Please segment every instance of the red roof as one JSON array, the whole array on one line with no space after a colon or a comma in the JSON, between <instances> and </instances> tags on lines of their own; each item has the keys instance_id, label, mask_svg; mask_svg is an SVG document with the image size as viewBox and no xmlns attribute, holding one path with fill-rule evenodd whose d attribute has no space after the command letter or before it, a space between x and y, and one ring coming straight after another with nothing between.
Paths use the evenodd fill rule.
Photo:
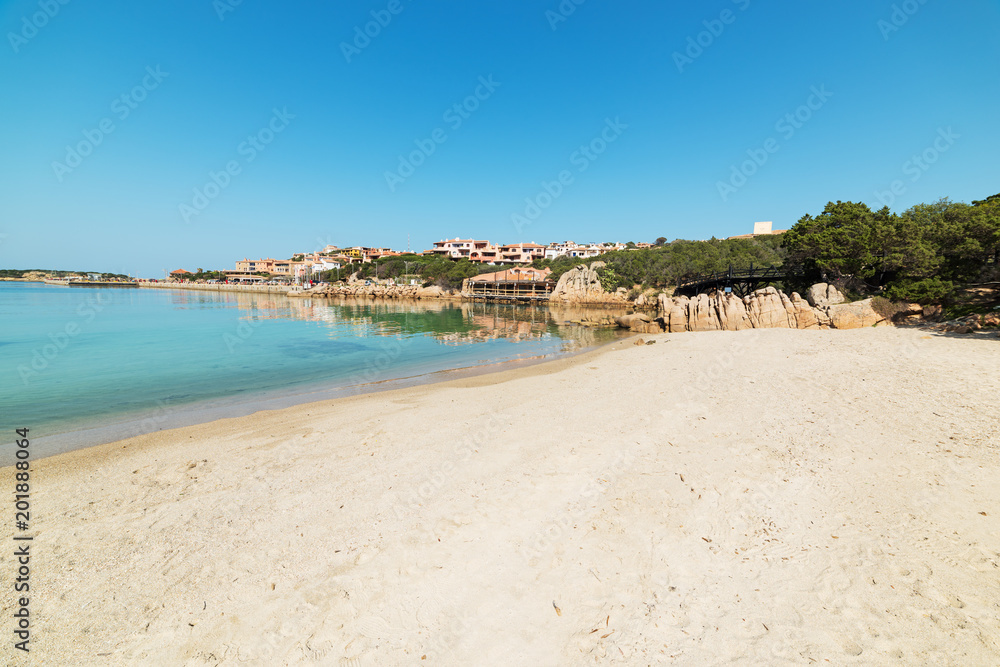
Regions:
<instances>
[{"instance_id":1,"label":"red roof","mask_svg":"<svg viewBox=\"0 0 1000 667\"><path fill-rule=\"evenodd\" d=\"M493 273L483 274L473 277L471 281L482 281L486 282L507 281L542 280L546 279L551 272L548 268L542 270L524 267L526 268L515 268Z\"/></svg>"}]
</instances>

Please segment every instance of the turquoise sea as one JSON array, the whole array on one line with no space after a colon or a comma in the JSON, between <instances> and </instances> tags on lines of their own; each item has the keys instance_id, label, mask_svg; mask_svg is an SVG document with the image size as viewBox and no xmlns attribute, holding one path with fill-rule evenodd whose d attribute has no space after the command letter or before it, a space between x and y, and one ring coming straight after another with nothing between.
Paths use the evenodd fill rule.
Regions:
<instances>
[{"instance_id":1,"label":"turquoise sea","mask_svg":"<svg viewBox=\"0 0 1000 667\"><path fill-rule=\"evenodd\" d=\"M36 456L87 446L152 431L378 388L435 379L444 371L509 362L552 358L612 339L617 333L565 325L559 314L544 307L434 302L354 301L293 298L264 294L155 289L73 288L32 283L0 282L0 422L11 440L14 428L30 427L34 443L46 445Z\"/></svg>"}]
</instances>

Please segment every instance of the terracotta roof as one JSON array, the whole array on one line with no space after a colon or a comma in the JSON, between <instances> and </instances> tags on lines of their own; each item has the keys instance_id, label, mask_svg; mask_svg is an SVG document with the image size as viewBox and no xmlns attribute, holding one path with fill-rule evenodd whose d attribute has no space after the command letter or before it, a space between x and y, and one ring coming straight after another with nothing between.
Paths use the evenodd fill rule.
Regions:
<instances>
[{"instance_id":1,"label":"terracotta roof","mask_svg":"<svg viewBox=\"0 0 1000 667\"><path fill-rule=\"evenodd\" d=\"M455 239L449 239L440 241L435 243L435 245L446 243L465 243L488 242L488 241L469 239L460 239L456 237Z\"/></svg>"},{"instance_id":2,"label":"terracotta roof","mask_svg":"<svg viewBox=\"0 0 1000 667\"><path fill-rule=\"evenodd\" d=\"M531 268L514 268L507 270L476 276L470 279L477 282L481 281L486 282L521 280L545 280L552 271L547 268L542 270Z\"/></svg>"}]
</instances>

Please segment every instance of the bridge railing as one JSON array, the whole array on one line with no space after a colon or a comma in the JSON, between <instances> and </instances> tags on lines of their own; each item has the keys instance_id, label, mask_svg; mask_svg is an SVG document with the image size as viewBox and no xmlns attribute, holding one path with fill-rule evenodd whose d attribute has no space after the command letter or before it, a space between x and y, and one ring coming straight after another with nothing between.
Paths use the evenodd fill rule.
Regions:
<instances>
[{"instance_id":1,"label":"bridge railing","mask_svg":"<svg viewBox=\"0 0 1000 667\"><path fill-rule=\"evenodd\" d=\"M717 285L731 285L735 283L748 283L771 282L804 275L804 271L802 267L791 265L764 267L757 267L752 264L746 268L737 268L730 265L727 271L704 274L698 274L685 281L678 281L677 290L686 290L700 286Z\"/></svg>"}]
</instances>

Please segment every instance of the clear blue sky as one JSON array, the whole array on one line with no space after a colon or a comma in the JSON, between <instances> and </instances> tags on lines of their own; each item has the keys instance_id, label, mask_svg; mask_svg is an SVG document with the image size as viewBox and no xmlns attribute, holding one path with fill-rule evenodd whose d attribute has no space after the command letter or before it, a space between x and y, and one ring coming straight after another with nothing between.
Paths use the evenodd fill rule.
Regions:
<instances>
[{"instance_id":1,"label":"clear blue sky","mask_svg":"<svg viewBox=\"0 0 1000 667\"><path fill-rule=\"evenodd\" d=\"M508 242L697 239L746 233L758 219L786 229L805 213L818 213L829 200L861 200L879 207L877 195L898 181L893 210L944 197L966 202L1000 192L997 111L1000 107L1000 5L992 0L910 0L893 27L893 2L866 0L819 3L716 0L696 3L585 1L558 23L559 0L430 3L411 0L281 3L193 0L159 3L18 0L0 5L0 136L0 268L81 268L161 277L163 269L229 268L241 257L284 257L329 243L375 245L424 250L435 240L458 235ZM572 180L529 225L511 221L565 169ZM428 138L436 148L410 176L390 186L385 175ZM723 198L719 189L749 152L768 160ZM210 201L197 201L194 193L231 162L240 170ZM344 49L375 11L387 23L369 43L345 56ZM482 86L465 119L447 111L476 93L480 77L500 84L492 92ZM708 29L701 54L678 66L676 56ZM614 141L592 160L575 151L593 141L600 149L602 132ZM258 151L244 141L261 131L271 142ZM295 118L272 121L281 131L268 136L275 109ZM80 145L88 154L77 163L66 148ZM208 204L185 219L180 205ZM804 123L776 125L797 110ZM934 164L907 163L927 150ZM606 118L628 126L606 132ZM809 96L825 86L829 99Z\"/></svg>"}]
</instances>

